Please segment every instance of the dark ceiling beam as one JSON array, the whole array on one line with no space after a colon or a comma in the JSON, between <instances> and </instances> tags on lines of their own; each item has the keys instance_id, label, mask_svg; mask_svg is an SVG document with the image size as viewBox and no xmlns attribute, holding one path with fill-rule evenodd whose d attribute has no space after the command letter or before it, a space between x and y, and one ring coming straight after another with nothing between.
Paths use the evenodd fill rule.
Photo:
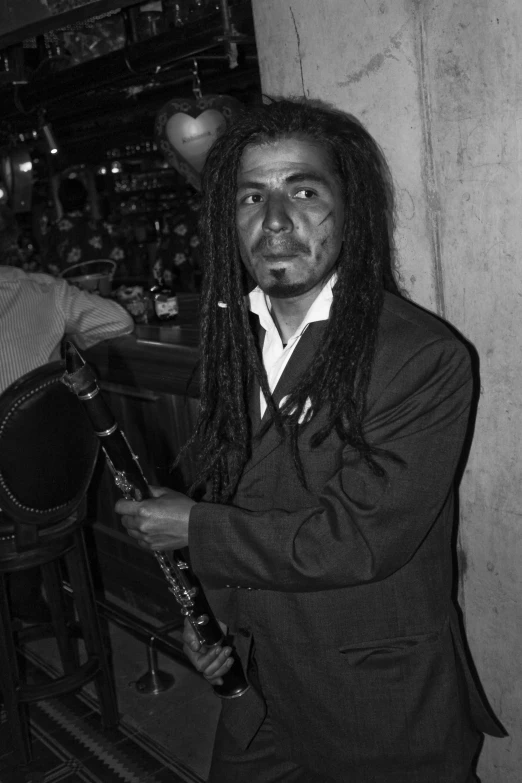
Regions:
<instances>
[{"instance_id":1,"label":"dark ceiling beam","mask_svg":"<svg viewBox=\"0 0 522 783\"><path fill-rule=\"evenodd\" d=\"M85 121L86 116L102 114L109 122L116 121L119 113L132 111L137 114L146 111L147 106L156 107L174 97L192 97L192 72L186 68L181 68L162 80L143 86L143 90L133 97L126 91L134 85L124 86L119 90L91 93L53 106L53 110L48 115L53 124L66 128L73 127ZM232 71L226 68L199 68L203 94L219 92L240 92L250 88L259 92L260 87L257 58L251 57L240 67Z\"/></svg>"},{"instance_id":2,"label":"dark ceiling beam","mask_svg":"<svg viewBox=\"0 0 522 783\"><path fill-rule=\"evenodd\" d=\"M80 163L101 164L106 161L106 150L153 138L155 119L162 106L175 97L192 97L192 74L185 70L180 76L155 90L142 92L134 98L123 99L123 93L85 96L85 100L69 101L55 107L61 113L52 113L49 117L61 151L59 167ZM230 94L247 106L261 99L260 77L256 59L234 70L228 69L213 73L200 70L204 94ZM18 117L17 132L32 131L35 120L35 114Z\"/></svg>"},{"instance_id":3,"label":"dark ceiling beam","mask_svg":"<svg viewBox=\"0 0 522 783\"><path fill-rule=\"evenodd\" d=\"M35 78L26 85L14 87L4 87L0 92L0 103L2 107L2 119L7 120L25 113L30 113L43 106L50 109L54 101L59 103L109 84L117 84L120 80L132 77L136 80L151 76L156 69L196 58L201 54L224 52L224 44L217 40L222 34L221 14L217 13L193 24L167 32L150 39L132 44L122 49L84 63L54 73L44 78ZM243 9L240 4L235 15L235 25L242 32L245 25L245 36L239 45L255 46L250 8Z\"/></svg>"},{"instance_id":4,"label":"dark ceiling beam","mask_svg":"<svg viewBox=\"0 0 522 783\"><path fill-rule=\"evenodd\" d=\"M152 134L155 118L161 107L171 99L191 96L190 83L183 90L183 85L170 85L170 89L152 96L140 96L138 101L108 110L85 112L83 118L79 116L61 122L53 119L53 131L62 144L67 147L85 143L98 139L107 139L118 133L130 136L134 135L139 136L145 128ZM233 94L241 103L242 97L245 102L251 103L255 96L260 97L260 88L258 76L253 70L249 72L235 73L233 85L230 78L218 77L206 81L208 88L205 94Z\"/></svg>"},{"instance_id":5,"label":"dark ceiling beam","mask_svg":"<svg viewBox=\"0 0 522 783\"><path fill-rule=\"evenodd\" d=\"M92 0L82 6L65 12L43 16L37 20L11 30L0 35L0 50L21 42L26 39L35 37L70 25L84 22L94 17L137 4L137 0ZM23 0L18 0L22 7Z\"/></svg>"}]
</instances>

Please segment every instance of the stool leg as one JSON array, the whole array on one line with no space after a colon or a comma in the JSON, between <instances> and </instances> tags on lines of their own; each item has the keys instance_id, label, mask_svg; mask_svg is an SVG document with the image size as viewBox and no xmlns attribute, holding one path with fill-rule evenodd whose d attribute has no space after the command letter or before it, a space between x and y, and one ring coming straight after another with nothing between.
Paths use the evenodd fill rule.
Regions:
<instances>
[{"instance_id":1,"label":"stool leg","mask_svg":"<svg viewBox=\"0 0 522 783\"><path fill-rule=\"evenodd\" d=\"M13 745L19 762L23 765L29 764L32 758L30 731L27 706L18 700L18 687L20 683L20 674L13 632L10 609L7 594L7 582L5 573L0 573L0 688L2 695L8 724L12 737Z\"/></svg>"},{"instance_id":2,"label":"stool leg","mask_svg":"<svg viewBox=\"0 0 522 783\"><path fill-rule=\"evenodd\" d=\"M112 672L109 663L99 621L91 575L82 531L78 530L75 535L76 545L65 556L69 576L87 653L89 657L97 656L99 663L99 670L94 680L100 706L100 711L104 727L108 728L118 725L119 717L116 701Z\"/></svg>"},{"instance_id":3,"label":"stool leg","mask_svg":"<svg viewBox=\"0 0 522 783\"><path fill-rule=\"evenodd\" d=\"M73 638L67 624L68 616L68 610L62 584L62 575L59 561L52 561L41 566L44 587L52 619L57 645L65 675L72 673L79 667L79 657L77 644Z\"/></svg>"}]
</instances>

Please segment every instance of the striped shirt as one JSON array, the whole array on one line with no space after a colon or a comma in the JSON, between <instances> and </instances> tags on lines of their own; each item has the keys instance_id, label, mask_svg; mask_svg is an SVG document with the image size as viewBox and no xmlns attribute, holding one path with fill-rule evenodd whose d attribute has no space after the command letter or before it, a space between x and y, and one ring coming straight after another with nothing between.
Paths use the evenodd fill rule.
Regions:
<instances>
[{"instance_id":1,"label":"striped shirt","mask_svg":"<svg viewBox=\"0 0 522 783\"><path fill-rule=\"evenodd\" d=\"M0 393L21 376L38 367L60 358L60 342L65 335L71 337L80 349L85 349L104 339L118 337L132 332L134 323L130 315L116 302L78 289L63 280L39 273L27 273L18 268L0 265Z\"/></svg>"}]
</instances>

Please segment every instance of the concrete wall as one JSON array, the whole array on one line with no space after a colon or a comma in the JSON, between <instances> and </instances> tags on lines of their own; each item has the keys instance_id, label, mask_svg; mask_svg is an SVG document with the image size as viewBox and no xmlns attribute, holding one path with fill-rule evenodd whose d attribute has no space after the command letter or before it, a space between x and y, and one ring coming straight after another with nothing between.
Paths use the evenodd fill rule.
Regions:
<instances>
[{"instance_id":1,"label":"concrete wall","mask_svg":"<svg viewBox=\"0 0 522 783\"><path fill-rule=\"evenodd\" d=\"M522 198L520 182L522 103L522 5L519 0L253 0L263 91L273 95L303 95L326 100L360 118L383 147L394 173L398 205L397 246L403 283L414 300L446 317L477 347L481 366L481 393L475 435L461 489L460 543L463 559L461 595L469 641L480 676L494 708L511 735L506 740L486 739L478 768L484 783L522 783L522 510L519 502L522 484L521 434L522 372L519 347L522 340Z\"/></svg>"}]
</instances>

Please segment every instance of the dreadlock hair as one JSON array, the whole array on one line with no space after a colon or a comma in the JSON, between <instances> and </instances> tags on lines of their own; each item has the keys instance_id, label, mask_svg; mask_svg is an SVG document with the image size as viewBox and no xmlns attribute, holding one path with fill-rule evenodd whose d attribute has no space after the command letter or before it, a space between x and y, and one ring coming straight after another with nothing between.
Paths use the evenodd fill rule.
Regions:
<instances>
[{"instance_id":1,"label":"dreadlock hair","mask_svg":"<svg viewBox=\"0 0 522 783\"><path fill-rule=\"evenodd\" d=\"M355 447L376 473L384 473L364 435L362 424L376 341L384 289L400 294L392 272L391 224L392 206L389 174L379 147L357 119L321 103L294 99L271 99L269 103L242 113L221 135L210 150L203 173L203 199L200 222L204 264L201 312L200 407L195 433L188 443L199 442L200 470L192 490L202 481L213 481L213 502L227 502L233 494L251 450L251 426L247 406L253 383L257 380L265 397L270 417L262 432L274 425L282 437L289 437L301 482L307 486L297 448L299 421L308 398L312 404L312 418L323 405L327 412L327 423L310 441L312 447L319 445L333 429L343 441ZM317 144L327 151L343 191L346 217L343 244L336 266L337 275L329 318L322 343L283 406L279 410L273 402L245 297L245 271L240 257L236 229L236 199L238 170L244 148L292 137Z\"/></svg>"}]
</instances>

